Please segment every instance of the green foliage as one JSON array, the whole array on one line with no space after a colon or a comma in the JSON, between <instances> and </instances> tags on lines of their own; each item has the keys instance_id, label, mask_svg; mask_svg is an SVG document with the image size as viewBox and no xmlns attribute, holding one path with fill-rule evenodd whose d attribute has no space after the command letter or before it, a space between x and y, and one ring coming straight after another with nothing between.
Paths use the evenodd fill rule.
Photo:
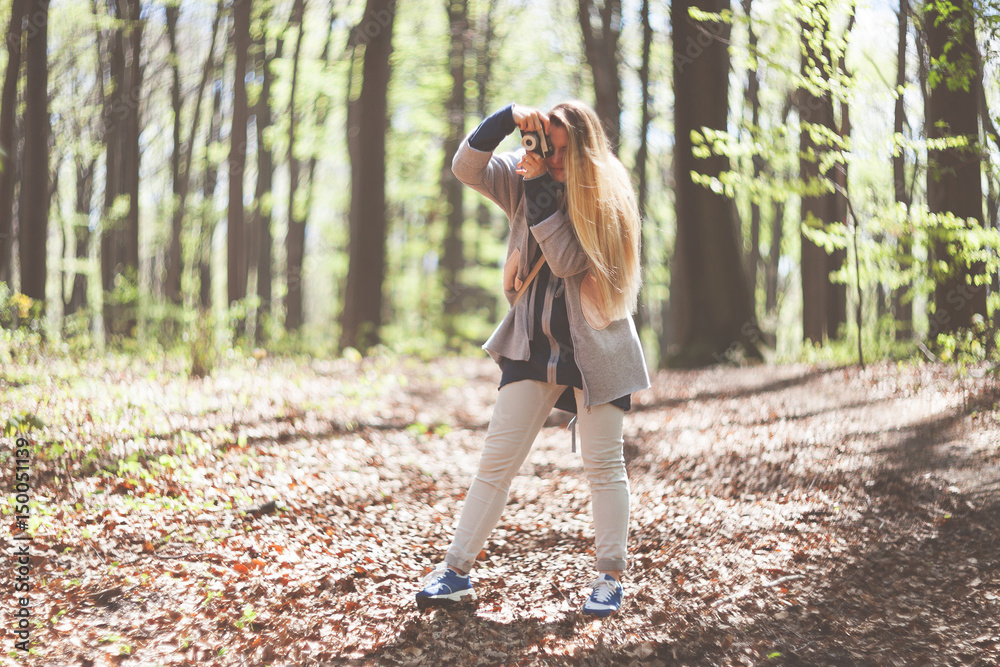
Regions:
<instances>
[{"instance_id":1,"label":"green foliage","mask_svg":"<svg viewBox=\"0 0 1000 667\"><path fill-rule=\"evenodd\" d=\"M955 364L960 372L965 372L967 368L989 362L995 364L1000 363L1000 332L988 328L982 318L977 318L973 327L961 329L953 334L938 334L936 350L940 359L945 362Z\"/></svg>"},{"instance_id":2,"label":"green foliage","mask_svg":"<svg viewBox=\"0 0 1000 667\"><path fill-rule=\"evenodd\" d=\"M41 326L40 317L44 304L21 293L15 293L4 282L0 282L0 327L7 328L25 325L37 330Z\"/></svg>"},{"instance_id":3,"label":"green foliage","mask_svg":"<svg viewBox=\"0 0 1000 667\"><path fill-rule=\"evenodd\" d=\"M692 135L698 157L727 156L732 168L718 177L694 176L704 187L733 199L744 222L755 204L763 214L758 249L764 263L779 267L778 311L758 314L784 336L794 318L799 231L827 248L852 248L852 227L796 218L800 198L831 192L834 173L850 169L850 194L862 220L859 242L860 271L846 264L836 275L840 281L858 281L866 295L879 289L906 289L906 299L921 304L948 268L928 259L931 245L942 238L959 253L959 261L995 265L995 235L941 218L929 223L921 199L927 151L955 149L983 162L989 184L997 180L996 161L974 137L946 137L928 141L919 136L922 107L916 82L897 87L885 78L895 68L892 39L882 39L892 8L854 3L781 0L754 4L752 18L737 4L717 15L692 9L690 18L703 24L723 22L732 29L731 132L701 131ZM173 198L167 165L173 151L168 69L160 19L146 24L143 57L149 61L143 92L140 274L118 279L110 293L100 295L99 232L122 224L131 202L122 195L105 211L100 195L105 151L95 34L117 27L102 4L96 15L89 3L54 3L49 32L55 169L54 219L92 232L88 258L76 259L66 248L49 281L62 269L89 277L90 309L56 324L59 308L50 308L49 324L38 318L41 306L0 286L0 363L29 362L42 349L82 357L105 343L92 328L103 302L135 316L139 328L114 341L117 348L139 356L181 354L191 375L209 376L230 358L247 359L257 318L252 298L228 312L223 306L225 193L218 187L214 199L202 192L207 167L224 167L230 148L224 122L221 140L206 146L214 82L206 90L196 136L185 147L193 151L191 184L182 236L184 306L163 304L161 281ZM446 318L440 267L447 205L441 191L446 102L451 89L448 58L449 29L445 7L430 0L414 0L396 7L386 178L389 224L382 342L397 351L429 358L449 349L475 353L507 306L498 289L507 222L490 202L486 219L476 219L483 197L465 190L466 263L460 282L495 298L481 298L459 315ZM272 355L335 357L342 288L347 271L350 172L345 137L347 87L360 91L360 69L343 50L350 29L362 20L363 2L340 6L331 26L329 3L307 3L295 104L297 158L317 161L312 193L300 189L292 208L309 218L304 272L306 323L297 333L283 330L280 306L285 289L283 248L289 205L283 160L287 160L292 56L297 30L288 28L288 5L255 3L253 34L264 37L270 54L282 38L284 54L273 62L272 124L263 141L273 151L277 176L273 191L248 205L273 215L275 305L264 323L263 347ZM594 99L576 15L561 3L469 2L466 132L490 112L511 101L545 107L567 98ZM657 322L667 300L673 229L670 121L673 100L669 93L671 56L664 8L654 6L649 196L644 230L645 292L650 321ZM184 140L193 126L194 100L205 60L215 2L182 3L178 26L179 68L186 99L181 116ZM638 141L639 108L636 78L641 36L634 9L626 9L621 20L623 162L629 167ZM789 105L789 96L800 89L848 105L857 131L849 141ZM1000 12L995 0L975 5L978 35L987 74L987 104L995 115L997 90L989 75L995 67ZM970 90L974 64L951 43L931 65L928 84ZM903 154L915 204L902 212L893 206L886 157ZM72 213L78 167L94 162L96 175L90 213ZM197 313L198 261L208 256L213 269L213 313ZM967 28L959 0L932 0L929 6L959 34ZM904 99L911 129L895 137L885 130L887 111L898 95ZM761 117L752 123L741 84L752 71L760 76ZM804 157L816 161L819 178L798 178L800 125L815 144ZM787 241L770 257L771 217L781 209ZM249 194L257 177L252 134L245 183ZM481 52L493 56L490 79L480 91ZM260 68L247 78L251 104L261 95ZM865 313L866 331L887 333L876 311ZM494 21L492 41L483 44L481 30L488 12ZM805 73L798 67L802 53L812 54ZM844 29L854 12L859 18L851 35ZM223 26L217 46L219 56L227 49ZM224 97L232 80L227 69L221 80ZM991 294L989 313L997 313L999 295ZM747 31L752 27L758 40L751 47ZM516 148L512 137L499 150Z\"/></svg>"},{"instance_id":4,"label":"green foliage","mask_svg":"<svg viewBox=\"0 0 1000 667\"><path fill-rule=\"evenodd\" d=\"M189 375L193 378L203 378L209 376L217 365L219 355L215 339L215 324L214 317L209 313L202 316L192 318L185 336L188 346L188 352L190 360Z\"/></svg>"},{"instance_id":5,"label":"green foliage","mask_svg":"<svg viewBox=\"0 0 1000 667\"><path fill-rule=\"evenodd\" d=\"M12 415L8 418L4 426L4 435L9 438L17 436L22 436L29 435L34 431L39 431L45 427L44 423L34 414L24 411L19 414Z\"/></svg>"},{"instance_id":6,"label":"green foliage","mask_svg":"<svg viewBox=\"0 0 1000 667\"><path fill-rule=\"evenodd\" d=\"M242 629L246 626L251 626L254 620L258 616L252 604L245 604L242 610L242 617L233 623L238 629Z\"/></svg>"},{"instance_id":7,"label":"green foliage","mask_svg":"<svg viewBox=\"0 0 1000 667\"><path fill-rule=\"evenodd\" d=\"M849 258L841 270L831 275L835 282L854 284L859 280L863 290L871 294L879 284L896 290L904 289L905 298L911 300L920 294L927 295L933 290L934 282L952 274L958 266L977 271L973 276L974 284L982 285L1000 270L1000 230L986 228L973 219L961 219L950 213L931 213L923 206L906 207L900 204L894 207L872 207L866 211L858 247L862 275L855 276L853 258ZM853 226L837 223L803 225L803 233L815 243L831 251L836 248L847 248L852 253ZM953 261L931 260L930 248L937 243L945 244ZM889 242L888 239L907 239L911 252L904 252L898 243Z\"/></svg>"},{"instance_id":8,"label":"green foliage","mask_svg":"<svg viewBox=\"0 0 1000 667\"><path fill-rule=\"evenodd\" d=\"M726 156L732 168L715 178L693 175L705 188L734 199L745 222L752 204L761 207L761 255L767 251L770 231L767 219L779 202L794 212L802 199L834 192L849 199L854 210L842 221L808 219L795 221L794 231L829 251L846 250L846 262L832 274L832 280L850 285L850 308L857 308L858 290L862 295L863 332L851 318L843 333L862 338L864 349L878 356L913 355L916 350L912 343L895 344L895 324L877 297L894 292L904 303L914 304L916 335L927 329L924 305L931 301L935 282L949 276L958 267L975 267L974 284L988 283L1000 267L1000 233L971 220L962 220L950 214L931 214L922 198L923 174L929 151L960 150L966 159L982 161L993 192L996 177L977 137L949 136L928 140L915 128L892 136L872 121L898 96L903 96L908 118L919 117L920 108L913 109L914 85L893 90L883 73L895 66L891 48L875 49L870 38L850 45L845 27L852 13L865 8L815 1L785 6L790 12L769 14L755 4L753 20L738 11L733 18L732 49L738 77L756 72L762 78L760 120L752 124L747 100L743 100L742 115L737 115L735 131L720 132L705 128L691 136L697 157ZM775 113L782 97L803 90L818 96L829 95L834 104L834 123L840 122L840 105L849 106L855 129L848 139L792 106L790 118L799 122L783 122ZM892 173L887 169L886 154L905 157L905 186L914 203L909 206L893 204ZM938 65L938 76L947 78L951 87L968 85L969 63L944 58ZM819 177L806 180L795 177L800 159L816 162ZM933 260L932 248L941 244L954 258L947 263ZM815 147L800 153L797 132L801 127ZM996 320L1000 298L990 294L987 322ZM804 350L805 358L838 357L839 351ZM879 32L880 27L863 22L860 15L854 31ZM849 173L847 191L836 180L842 171ZM753 29L758 39L755 48L749 44L748 30ZM850 359L854 340L842 350L844 360ZM803 73L798 70L799 58L810 55ZM785 252L794 260L798 242ZM753 168L765 165L757 177ZM938 4L949 13L947 1ZM742 108L734 93L734 107ZM862 113L865 126L856 121Z\"/></svg>"},{"instance_id":9,"label":"green foliage","mask_svg":"<svg viewBox=\"0 0 1000 667\"><path fill-rule=\"evenodd\" d=\"M927 77L928 88L933 89L944 83L950 91L963 90L968 92L976 79L976 66L972 55L964 49L957 55L953 52L974 34L974 26L970 22L970 13L965 6L968 0L959 0L959 4L946 0L929 0L924 6L924 11L933 17L933 27L948 26L949 37L944 45L940 56L930 58L930 66Z\"/></svg>"}]
</instances>

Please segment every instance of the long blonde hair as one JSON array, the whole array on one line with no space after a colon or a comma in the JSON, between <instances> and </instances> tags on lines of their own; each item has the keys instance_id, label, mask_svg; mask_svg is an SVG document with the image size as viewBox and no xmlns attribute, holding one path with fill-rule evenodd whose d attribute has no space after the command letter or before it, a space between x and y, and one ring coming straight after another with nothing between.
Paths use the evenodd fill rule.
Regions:
<instances>
[{"instance_id":1,"label":"long blonde hair","mask_svg":"<svg viewBox=\"0 0 1000 667\"><path fill-rule=\"evenodd\" d=\"M550 122L567 129L568 143L565 159L567 204L569 216L579 242L590 261L592 274L596 282L601 309L611 320L619 319L635 311L642 281L640 262L641 223L634 190L625 167L612 152L600 119L592 109L581 102L572 101L559 104L549 114Z\"/></svg>"}]
</instances>

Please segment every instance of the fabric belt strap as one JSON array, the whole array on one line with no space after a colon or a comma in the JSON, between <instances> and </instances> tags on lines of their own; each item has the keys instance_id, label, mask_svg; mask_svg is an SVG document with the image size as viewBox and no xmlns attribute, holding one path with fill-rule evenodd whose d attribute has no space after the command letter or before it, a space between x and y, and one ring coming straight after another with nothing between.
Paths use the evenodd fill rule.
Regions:
<instances>
[{"instance_id":1,"label":"fabric belt strap","mask_svg":"<svg viewBox=\"0 0 1000 667\"><path fill-rule=\"evenodd\" d=\"M515 307L522 297L528 290L531 284L541 269L546 260L543 254L535 263L525 281L517 293L511 308ZM576 427L577 417L574 416L567 427L571 430L571 452L576 453Z\"/></svg>"},{"instance_id":2,"label":"fabric belt strap","mask_svg":"<svg viewBox=\"0 0 1000 667\"><path fill-rule=\"evenodd\" d=\"M535 263L526 279L517 293L514 301L511 307L515 307L520 300L527 291L530 285L541 269L546 260L543 254Z\"/></svg>"}]
</instances>

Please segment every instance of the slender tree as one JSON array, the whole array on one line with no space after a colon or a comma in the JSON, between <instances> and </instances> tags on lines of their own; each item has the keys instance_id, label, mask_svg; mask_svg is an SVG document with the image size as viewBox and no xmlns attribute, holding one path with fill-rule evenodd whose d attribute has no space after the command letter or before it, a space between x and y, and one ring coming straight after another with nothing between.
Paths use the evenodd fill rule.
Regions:
<instances>
[{"instance_id":1,"label":"slender tree","mask_svg":"<svg viewBox=\"0 0 1000 667\"><path fill-rule=\"evenodd\" d=\"M296 152L296 136L300 115L296 102L298 90L301 50L304 34L303 20L305 9L305 0L295 0L287 29L296 28L297 34L292 59L292 71L289 105L288 154L289 189L288 206L288 229L286 237L286 267L285 328L289 331L296 331L301 327L303 319L302 275L304 255L306 217L300 192L301 162Z\"/></svg>"},{"instance_id":2,"label":"slender tree","mask_svg":"<svg viewBox=\"0 0 1000 667\"><path fill-rule=\"evenodd\" d=\"M465 90L466 78L466 55L469 25L468 0L444 0L450 28L450 46L448 66L452 86L445 110L448 122L440 179L442 194L446 207L446 229L442 270L445 289L445 315L444 326L446 339L450 340L455 333L454 316L463 312L462 301L461 273L465 262L462 229L464 222L463 194L464 188L451 171L452 160L465 136L466 98Z\"/></svg>"},{"instance_id":3,"label":"slender tree","mask_svg":"<svg viewBox=\"0 0 1000 667\"><path fill-rule=\"evenodd\" d=\"M619 66L621 59L619 43L621 33L622 13L621 0L603 0L603 4L595 4L594 0L578 0L578 17L583 39L585 55L592 72L596 103L595 110L603 123L614 150L617 154L620 138L621 91L622 87Z\"/></svg>"},{"instance_id":4,"label":"slender tree","mask_svg":"<svg viewBox=\"0 0 1000 667\"><path fill-rule=\"evenodd\" d=\"M799 160L800 177L805 191L801 198L800 213L804 226L818 226L838 220L838 196L832 184L826 180L833 176L822 168L822 161L832 148L828 137L836 133L833 102L829 84L833 71L830 49L830 18L828 0L808 0L803 3L804 15L800 18L802 51L801 70L803 84L797 92L800 125ZM838 328L846 319L846 285L832 285L829 275L842 265L841 250L831 254L811 240L804 231L800 234L801 244L800 274L802 283L803 313L803 336L806 341L821 342L837 336Z\"/></svg>"},{"instance_id":5,"label":"slender tree","mask_svg":"<svg viewBox=\"0 0 1000 667\"><path fill-rule=\"evenodd\" d=\"M770 245L766 263L764 267L765 277L765 312L771 316L776 312L778 305L778 283L781 252L784 236L786 201L784 197L772 195L770 199L772 210L772 216L770 226ZM787 125L788 119L795 104L795 95L787 95L782 106L777 127L783 127ZM766 161L765 168L768 179L772 181L779 177L787 181L789 177L787 173L777 173L773 162Z\"/></svg>"},{"instance_id":6,"label":"slender tree","mask_svg":"<svg viewBox=\"0 0 1000 667\"><path fill-rule=\"evenodd\" d=\"M31 0L28 10L29 29L26 42L25 95L23 174L21 185L21 197L19 235L19 248L21 279L21 293L44 304L45 300L47 269L46 245L50 202L49 151L50 122L48 110L48 72L47 45L49 0Z\"/></svg>"},{"instance_id":7,"label":"slender tree","mask_svg":"<svg viewBox=\"0 0 1000 667\"><path fill-rule=\"evenodd\" d=\"M368 0L365 13L360 22L352 29L350 39L352 77L358 64L361 69L362 87L356 98L349 92L347 133L351 168L351 187L349 264L341 320L342 331L340 341L340 348L352 347L363 350L378 343L382 317L387 223L385 197L385 136L388 128L387 115L387 93L390 76L390 60L395 9L393 0Z\"/></svg>"},{"instance_id":8,"label":"slender tree","mask_svg":"<svg viewBox=\"0 0 1000 667\"><path fill-rule=\"evenodd\" d=\"M1000 134L994 124L991 115L985 91L982 54L979 49L977 42L975 56L976 79L975 84L978 102L978 112L982 127L982 135L986 143L992 143L995 150L1000 150ZM991 171L987 166L986 216L984 222L987 228L1000 230L1000 187L997 182L996 164ZM1000 272L994 272L990 285L991 294L1000 294ZM992 327L994 333L1000 332L1000 308L995 308L993 312Z\"/></svg>"},{"instance_id":9,"label":"slender tree","mask_svg":"<svg viewBox=\"0 0 1000 667\"><path fill-rule=\"evenodd\" d=\"M745 95L745 105L750 109L750 133L755 134L760 131L760 77L757 65L757 55L758 41L757 30L752 17L752 0L742 0L742 7L747 21L748 37L748 45L750 60L754 64L748 68ZM761 211L760 202L755 199L750 202L750 225L748 263L749 280L754 301L756 303L756 289L761 258L760 249ZM752 174L755 182L761 178L764 165L764 158L759 151L754 151L752 157Z\"/></svg>"},{"instance_id":10,"label":"slender tree","mask_svg":"<svg viewBox=\"0 0 1000 667\"><path fill-rule=\"evenodd\" d=\"M165 5L165 14L169 48L168 62L171 72L171 105L173 116L173 148L170 161L170 171L172 188L171 215L171 231L169 245L166 257L165 298L175 305L181 305L181 278L182 268L181 237L183 218L181 200L184 187L182 183L182 168L184 147L182 143L182 121L183 99L181 86L180 63L177 40L177 24L180 12L180 0L173 0Z\"/></svg>"},{"instance_id":11,"label":"slender tree","mask_svg":"<svg viewBox=\"0 0 1000 667\"><path fill-rule=\"evenodd\" d=\"M78 262L85 262L88 255L90 242L89 219L93 197L96 160L77 153L74 160L76 175L76 190L74 204L74 211L76 218L73 225L74 239L74 256ZM64 303L64 315L69 316L87 307L87 273L77 270L72 273L72 285L69 298Z\"/></svg>"},{"instance_id":12,"label":"slender tree","mask_svg":"<svg viewBox=\"0 0 1000 667\"><path fill-rule=\"evenodd\" d=\"M833 338L837 337L840 326L847 322L847 283L834 283L828 276L826 291L828 337ZM846 159L836 164L832 178L835 184L836 220L847 228L855 226L858 222L849 218L849 165ZM849 102L841 96L839 125L835 125L841 146L848 146L852 130ZM829 253L828 264L831 272L839 270L847 261L847 248L836 248ZM844 50L840 50L835 66L835 75L844 82L849 78ZM855 4L851 3L848 22L840 42L847 44L856 21ZM861 306L859 293L856 315L860 318ZM861 323L858 319L858 328L860 333Z\"/></svg>"},{"instance_id":13,"label":"slender tree","mask_svg":"<svg viewBox=\"0 0 1000 667\"><path fill-rule=\"evenodd\" d=\"M493 77L493 69L497 61L499 52L504 40L504 35L498 33L497 2L483 2L481 8L475 12L473 46L475 61L474 78L476 90L475 107L475 112L478 117L485 118L490 111L490 88Z\"/></svg>"},{"instance_id":14,"label":"slender tree","mask_svg":"<svg viewBox=\"0 0 1000 667\"><path fill-rule=\"evenodd\" d=\"M493 68L503 40L502 36L497 34L497 4L493 2L484 2L481 9L475 13L474 50L475 63L474 78L477 94L475 100L475 114L478 119L486 118L491 111L489 107L491 103L490 87L492 79ZM480 199L475 212L480 234L475 237L477 241L475 255L478 263L481 257L479 240L490 227L492 218L491 210L484 199ZM491 314L491 320L496 318ZM495 305L491 310L495 310Z\"/></svg>"},{"instance_id":15,"label":"slender tree","mask_svg":"<svg viewBox=\"0 0 1000 667\"><path fill-rule=\"evenodd\" d=\"M203 311L211 307L211 238L214 232L215 220L211 204L215 195L217 166L209 157L208 147L220 141L221 117L221 80L215 80L220 68L217 63L216 47L219 30L224 14L223 0L218 0L211 30L210 44L202 69L202 77L198 88L189 136L183 151L183 166L181 170L181 183L179 209L186 214L186 202L191 186L193 171L194 144L198 138L201 119L201 108L205 93L211 83L215 84L213 94L213 110L208 131L205 162L203 172L203 196L205 204L196 229L195 269L200 281L198 302Z\"/></svg>"},{"instance_id":16,"label":"slender tree","mask_svg":"<svg viewBox=\"0 0 1000 667\"><path fill-rule=\"evenodd\" d=\"M94 36L95 66L93 72L97 84L89 91L82 86L80 79L75 78L71 87L71 95L74 100L87 100L82 113L71 118L71 132L78 137L90 137L89 141L74 142L73 158L76 180L73 221L71 226L74 246L72 257L75 261L76 268L64 272L69 282L69 294L63 284L63 312L66 317L88 308L88 272L80 269L88 262L91 241L90 218L92 212L97 164L97 148L103 140L100 129L88 107L94 102L98 107L103 104L104 90L104 61L102 31L97 29ZM95 18L100 14L96 0L91 0L91 10ZM76 64L76 53L72 62Z\"/></svg>"},{"instance_id":17,"label":"slender tree","mask_svg":"<svg viewBox=\"0 0 1000 667\"><path fill-rule=\"evenodd\" d=\"M782 243L784 235L785 201L782 199L772 200L773 214L771 219L769 252L765 266L765 312L772 315L777 311L778 303L778 282Z\"/></svg>"},{"instance_id":18,"label":"slender tree","mask_svg":"<svg viewBox=\"0 0 1000 667\"><path fill-rule=\"evenodd\" d=\"M721 154L698 160L694 155L691 134L707 127L721 132L727 130L730 57L728 50L729 24L721 21L697 21L690 16L690 8L718 14L729 6L725 0L676 0L671 6L675 108L674 167L677 230L672 264L669 320L663 329L671 334L665 348L661 348L661 364L677 366L702 366L723 360L727 354L740 348L748 355L760 356L752 335L756 328L749 284L738 238L739 227L733 201L693 181L693 171L715 178L729 169L729 158Z\"/></svg>"},{"instance_id":19,"label":"slender tree","mask_svg":"<svg viewBox=\"0 0 1000 667\"><path fill-rule=\"evenodd\" d=\"M265 5L260 18L262 28L256 32L255 44L257 63L256 68L260 71L261 89L255 107L258 164L253 225L256 251L256 292L259 298L256 324L254 330L255 340L259 343L263 341L265 319L271 313L272 289L272 267L273 237L271 229L272 217L272 203L271 198L274 168L273 153L268 131L273 125L271 91L274 76L272 70L274 60L282 58L283 40L278 40L272 52L268 50L266 25L270 17L270 7Z\"/></svg>"},{"instance_id":20,"label":"slender tree","mask_svg":"<svg viewBox=\"0 0 1000 667\"><path fill-rule=\"evenodd\" d=\"M252 5L252 0L232 0L233 22L234 78L229 161L229 198L227 239L228 268L227 283L228 302L230 306L247 296L247 232L243 200L247 145L248 119L247 96L245 80L249 47ZM236 326L241 334L244 322Z\"/></svg>"},{"instance_id":21,"label":"slender tree","mask_svg":"<svg viewBox=\"0 0 1000 667\"><path fill-rule=\"evenodd\" d=\"M180 56L177 41L177 22L180 11L180 0L173 0L165 6L171 73L171 105L173 113L173 150L171 156L171 175L173 198L171 233L166 259L165 294L169 302L179 305L182 301L182 280L183 268L182 235L187 212L186 203L190 189L193 148L202 117L201 109L206 89L212 75L218 30L223 10L223 2L219 0L212 23L209 47L198 88L188 137L185 141L182 136L182 120L183 102L180 75Z\"/></svg>"},{"instance_id":22,"label":"slender tree","mask_svg":"<svg viewBox=\"0 0 1000 667\"><path fill-rule=\"evenodd\" d=\"M894 108L894 135L901 138L907 122L903 93L903 89L907 81L906 68L906 56L908 36L908 28L909 4L908 0L900 0L897 18L896 98ZM912 336L912 301L907 295L910 285L903 285L891 291L892 312L895 323L894 334L897 341L909 340ZM911 199L907 187L905 153L900 145L894 149L892 164L895 203L904 205L909 210ZM910 268L912 250L910 242L912 230L908 229L898 239L898 251L904 270Z\"/></svg>"},{"instance_id":23,"label":"slender tree","mask_svg":"<svg viewBox=\"0 0 1000 667\"><path fill-rule=\"evenodd\" d=\"M6 42L8 57L2 93L0 97L0 282L10 284L12 276L12 254L14 234L14 201L15 185L18 172L16 156L15 131L18 94L18 83L20 78L22 29L23 18L27 10L27 0L12 0L10 21L6 33Z\"/></svg>"},{"instance_id":24,"label":"slender tree","mask_svg":"<svg viewBox=\"0 0 1000 667\"><path fill-rule=\"evenodd\" d=\"M104 292L104 321L106 336L131 336L135 334L139 259L139 150L141 88L143 73L141 58L143 23L140 0L109 0L115 21L109 40L109 67L111 84L105 97L103 133L106 139L106 174L104 215L101 245L102 285Z\"/></svg>"},{"instance_id":25,"label":"slender tree","mask_svg":"<svg viewBox=\"0 0 1000 667\"><path fill-rule=\"evenodd\" d=\"M202 222L200 227L198 257L199 289L199 304L204 313L212 308L212 239L215 233L216 219L214 204L218 182L218 165L211 157L210 148L221 143L221 130L223 122L222 110L223 68L220 64L213 64L214 76L218 76L214 83L213 98L213 109L208 132L204 164L202 189L203 195L203 205Z\"/></svg>"},{"instance_id":26,"label":"slender tree","mask_svg":"<svg viewBox=\"0 0 1000 667\"><path fill-rule=\"evenodd\" d=\"M988 102L984 83L983 58L977 42L975 56L975 84L978 103L978 111L980 120L982 124L982 133L986 142L993 144L994 149L1000 150L1000 134L993 122ZM994 177L988 178L989 191L987 195L987 216L985 222L988 228L1000 228L1000 195L997 191L994 172ZM1000 291L1000 275L995 275L993 291ZM1000 317L1000 309L996 310L995 316Z\"/></svg>"},{"instance_id":27,"label":"slender tree","mask_svg":"<svg viewBox=\"0 0 1000 667\"><path fill-rule=\"evenodd\" d=\"M935 147L928 150L927 188L928 207L931 213L949 213L981 225L983 220L982 170L979 155L979 123L976 87L968 82L975 80L976 41L975 34L975 9L971 0L940 1L930 0L924 7L923 28L926 34L930 70L927 128L929 140L958 138L967 142L967 146ZM932 342L939 333L949 333L971 326L976 315L986 316L986 285L975 285L974 277L985 272L980 263L969 264L961 255L961 244L939 237L934 244L933 253L937 265L950 267L948 274L937 277L933 296L934 312L930 319L930 333Z\"/></svg>"},{"instance_id":28,"label":"slender tree","mask_svg":"<svg viewBox=\"0 0 1000 667\"><path fill-rule=\"evenodd\" d=\"M640 18L643 30L641 63L639 73L641 92L641 112L639 146L636 153L637 203L643 221L647 216L646 206L648 194L649 129L652 121L652 103L650 85L651 51L653 38L653 33L650 17L650 0L643 0L640 12ZM644 295L640 294L638 301L639 305L636 316L636 325L641 331L648 323L648 316L646 311ZM642 267L646 265L647 246L644 239L640 247Z\"/></svg>"},{"instance_id":29,"label":"slender tree","mask_svg":"<svg viewBox=\"0 0 1000 667\"><path fill-rule=\"evenodd\" d=\"M289 220L294 221L294 227L289 227L289 233L295 237L287 237L289 251L287 265L295 267L294 277L288 285L296 285L298 293L294 302L297 307L297 327L303 322L302 305L303 295L301 281L305 251L306 226L313 207L317 168L319 160L319 147L323 145L322 138L325 134L325 127L330 108L330 97L321 86L317 92L312 104L315 123L315 138L303 173L301 159L291 151L290 174L294 174L294 181L297 192L289 198ZM326 36L319 60L324 68L328 65L338 10L335 3L331 3ZM296 38L295 54L293 58L293 91L298 90L298 70L305 30L300 28ZM290 124L300 125L307 117L294 91L291 96ZM305 4L300 7L293 7L293 13L300 12L298 22L301 27ZM290 126L289 132L290 146L296 145L295 130Z\"/></svg>"}]
</instances>

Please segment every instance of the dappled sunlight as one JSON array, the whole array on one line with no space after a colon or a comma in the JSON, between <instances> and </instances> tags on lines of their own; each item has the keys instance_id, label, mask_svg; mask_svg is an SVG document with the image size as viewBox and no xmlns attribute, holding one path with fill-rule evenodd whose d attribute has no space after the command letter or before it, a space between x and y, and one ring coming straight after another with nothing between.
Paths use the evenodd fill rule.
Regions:
<instances>
[{"instance_id":1,"label":"dappled sunlight","mask_svg":"<svg viewBox=\"0 0 1000 667\"><path fill-rule=\"evenodd\" d=\"M145 663L182 664L207 660L260 663L487 664L545 661L593 663L728 663L746 656L755 663L779 652L790 663L878 662L888 646L900 665L924 655L1000 657L992 630L1000 588L995 508L1000 505L1000 421L992 379L962 385L944 365L811 370L803 366L660 373L625 422L626 456L632 488L631 557L623 609L608 621L589 621L579 613L594 562L589 486L565 427L545 427L511 488L510 501L474 572L477 604L420 613L413 601L420 577L438 562L453 536L453 522L475 469L496 386L489 359L422 363L387 357L311 369L273 360L257 365L252 384L233 366L215 382L167 380L186 390L189 417L205 421L193 432L173 413L173 431L153 429L164 417L154 392L133 392L133 418L114 433L95 430L86 446L103 453L92 460L49 456L42 447L33 462L38 520L31 532L38 619L35 665L129 657ZM66 381L52 407L124 382L142 384L141 376L120 370ZM89 423L86 411L53 410L40 438ZM243 386L230 411L201 411L220 390ZM146 433L146 448L121 465L110 451ZM4 394L4 409L17 407L19 391ZM379 381L365 378L370 367L379 368Z\"/></svg>"}]
</instances>

